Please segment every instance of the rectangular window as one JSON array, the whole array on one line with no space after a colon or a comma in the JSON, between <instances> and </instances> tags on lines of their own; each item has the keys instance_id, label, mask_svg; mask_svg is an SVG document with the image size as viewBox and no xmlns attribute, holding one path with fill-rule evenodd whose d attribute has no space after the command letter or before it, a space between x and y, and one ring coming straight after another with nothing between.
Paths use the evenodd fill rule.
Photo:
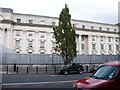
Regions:
<instances>
[{"instance_id":1,"label":"rectangular window","mask_svg":"<svg viewBox=\"0 0 120 90\"><path fill-rule=\"evenodd\" d=\"M118 52L119 47L120 46L116 45L116 49Z\"/></svg>"},{"instance_id":2,"label":"rectangular window","mask_svg":"<svg viewBox=\"0 0 120 90\"><path fill-rule=\"evenodd\" d=\"M85 25L82 25L82 28L85 29Z\"/></svg>"},{"instance_id":3,"label":"rectangular window","mask_svg":"<svg viewBox=\"0 0 120 90\"><path fill-rule=\"evenodd\" d=\"M108 37L108 42L112 42L112 37Z\"/></svg>"},{"instance_id":4,"label":"rectangular window","mask_svg":"<svg viewBox=\"0 0 120 90\"><path fill-rule=\"evenodd\" d=\"M85 37L83 36L81 36L81 41L84 41L85 39Z\"/></svg>"},{"instance_id":5,"label":"rectangular window","mask_svg":"<svg viewBox=\"0 0 120 90\"><path fill-rule=\"evenodd\" d=\"M95 50L96 48L96 44L92 44L92 50Z\"/></svg>"},{"instance_id":6,"label":"rectangular window","mask_svg":"<svg viewBox=\"0 0 120 90\"><path fill-rule=\"evenodd\" d=\"M84 50L84 44L81 44L81 49Z\"/></svg>"},{"instance_id":7,"label":"rectangular window","mask_svg":"<svg viewBox=\"0 0 120 90\"><path fill-rule=\"evenodd\" d=\"M43 20L41 20L41 24L45 24L45 21Z\"/></svg>"},{"instance_id":8,"label":"rectangular window","mask_svg":"<svg viewBox=\"0 0 120 90\"><path fill-rule=\"evenodd\" d=\"M31 37L33 36L33 32L32 31L28 31L28 36Z\"/></svg>"},{"instance_id":9,"label":"rectangular window","mask_svg":"<svg viewBox=\"0 0 120 90\"><path fill-rule=\"evenodd\" d=\"M92 41L95 41L95 37L96 36L92 35Z\"/></svg>"},{"instance_id":10,"label":"rectangular window","mask_svg":"<svg viewBox=\"0 0 120 90\"><path fill-rule=\"evenodd\" d=\"M109 45L109 49L111 52L112 48L112 45Z\"/></svg>"},{"instance_id":11,"label":"rectangular window","mask_svg":"<svg viewBox=\"0 0 120 90\"><path fill-rule=\"evenodd\" d=\"M20 47L20 40L15 40L15 47Z\"/></svg>"},{"instance_id":12,"label":"rectangular window","mask_svg":"<svg viewBox=\"0 0 120 90\"><path fill-rule=\"evenodd\" d=\"M33 20L29 20L29 24L33 24Z\"/></svg>"},{"instance_id":13,"label":"rectangular window","mask_svg":"<svg viewBox=\"0 0 120 90\"><path fill-rule=\"evenodd\" d=\"M102 27L99 27L99 30L102 30Z\"/></svg>"},{"instance_id":14,"label":"rectangular window","mask_svg":"<svg viewBox=\"0 0 120 90\"><path fill-rule=\"evenodd\" d=\"M34 47L32 45L33 41L32 40L28 40L28 47Z\"/></svg>"},{"instance_id":15,"label":"rectangular window","mask_svg":"<svg viewBox=\"0 0 120 90\"><path fill-rule=\"evenodd\" d=\"M101 44L101 50L104 50L104 44Z\"/></svg>"},{"instance_id":16,"label":"rectangular window","mask_svg":"<svg viewBox=\"0 0 120 90\"><path fill-rule=\"evenodd\" d=\"M52 39L55 39L55 37L54 33L51 33L52 37Z\"/></svg>"},{"instance_id":17,"label":"rectangular window","mask_svg":"<svg viewBox=\"0 0 120 90\"><path fill-rule=\"evenodd\" d=\"M52 48L56 48L56 42L53 42L52 40Z\"/></svg>"},{"instance_id":18,"label":"rectangular window","mask_svg":"<svg viewBox=\"0 0 120 90\"><path fill-rule=\"evenodd\" d=\"M105 37L106 36L100 36L100 41L104 41Z\"/></svg>"},{"instance_id":19,"label":"rectangular window","mask_svg":"<svg viewBox=\"0 0 120 90\"><path fill-rule=\"evenodd\" d=\"M40 48L45 48L45 41L44 40L40 40Z\"/></svg>"},{"instance_id":20,"label":"rectangular window","mask_svg":"<svg viewBox=\"0 0 120 90\"><path fill-rule=\"evenodd\" d=\"M17 23L21 23L21 19L17 19Z\"/></svg>"},{"instance_id":21,"label":"rectangular window","mask_svg":"<svg viewBox=\"0 0 120 90\"><path fill-rule=\"evenodd\" d=\"M107 28L107 31L109 31L109 28Z\"/></svg>"},{"instance_id":22,"label":"rectangular window","mask_svg":"<svg viewBox=\"0 0 120 90\"><path fill-rule=\"evenodd\" d=\"M55 22L52 22L52 26L55 26Z\"/></svg>"},{"instance_id":23,"label":"rectangular window","mask_svg":"<svg viewBox=\"0 0 120 90\"><path fill-rule=\"evenodd\" d=\"M114 32L116 32L116 29L114 29Z\"/></svg>"},{"instance_id":24,"label":"rectangular window","mask_svg":"<svg viewBox=\"0 0 120 90\"><path fill-rule=\"evenodd\" d=\"M16 30L16 36L20 36L20 32L22 32L20 30Z\"/></svg>"},{"instance_id":25,"label":"rectangular window","mask_svg":"<svg viewBox=\"0 0 120 90\"><path fill-rule=\"evenodd\" d=\"M91 26L92 31L94 28L94 26Z\"/></svg>"},{"instance_id":26,"label":"rectangular window","mask_svg":"<svg viewBox=\"0 0 120 90\"><path fill-rule=\"evenodd\" d=\"M119 40L119 38L116 37L115 40L117 43Z\"/></svg>"},{"instance_id":27,"label":"rectangular window","mask_svg":"<svg viewBox=\"0 0 120 90\"><path fill-rule=\"evenodd\" d=\"M45 38L46 32L39 32L40 34L40 38Z\"/></svg>"}]
</instances>

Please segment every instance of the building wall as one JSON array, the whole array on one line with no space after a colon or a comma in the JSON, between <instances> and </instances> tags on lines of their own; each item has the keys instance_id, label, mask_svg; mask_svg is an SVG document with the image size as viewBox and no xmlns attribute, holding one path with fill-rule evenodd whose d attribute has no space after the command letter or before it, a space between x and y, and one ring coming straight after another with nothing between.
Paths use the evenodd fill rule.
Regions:
<instances>
[{"instance_id":1,"label":"building wall","mask_svg":"<svg viewBox=\"0 0 120 90\"><path fill-rule=\"evenodd\" d=\"M13 10L8 8L0 8L0 43L10 49L11 49L16 52L23 53L34 53L36 54L41 53L50 54L55 52L54 50L55 44L54 46L55 40L56 39L52 37L53 35L53 31L52 26L55 25L57 26L58 24L58 18L56 17L43 16L37 15L23 14L17 13L13 13ZM77 53L80 54L107 54L105 55L112 54L119 54L117 46L120 39L118 35L118 27L117 25L102 23L87 21L80 20L76 20L72 19L71 22L73 25L75 29L77 36L76 35L77 49ZM118 37L118 41L116 40ZM29 41L29 45L28 47L28 43ZM84 37L84 41L83 39ZM32 46L31 44L32 42ZM41 46L40 44L41 42Z\"/></svg>"}]
</instances>

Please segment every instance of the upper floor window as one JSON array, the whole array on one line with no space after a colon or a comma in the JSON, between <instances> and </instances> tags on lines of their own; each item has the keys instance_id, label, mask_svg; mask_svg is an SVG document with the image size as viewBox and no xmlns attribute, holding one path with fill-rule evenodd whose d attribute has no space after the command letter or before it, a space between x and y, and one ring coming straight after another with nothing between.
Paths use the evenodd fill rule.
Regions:
<instances>
[{"instance_id":1,"label":"upper floor window","mask_svg":"<svg viewBox=\"0 0 120 90\"><path fill-rule=\"evenodd\" d=\"M102 27L99 27L99 30L102 30Z\"/></svg>"},{"instance_id":2,"label":"upper floor window","mask_svg":"<svg viewBox=\"0 0 120 90\"><path fill-rule=\"evenodd\" d=\"M107 31L109 31L109 28L107 28Z\"/></svg>"},{"instance_id":3,"label":"upper floor window","mask_svg":"<svg viewBox=\"0 0 120 90\"><path fill-rule=\"evenodd\" d=\"M116 29L114 29L114 32L116 32Z\"/></svg>"},{"instance_id":4,"label":"upper floor window","mask_svg":"<svg viewBox=\"0 0 120 90\"><path fill-rule=\"evenodd\" d=\"M91 26L92 31L94 28L94 26Z\"/></svg>"},{"instance_id":5,"label":"upper floor window","mask_svg":"<svg viewBox=\"0 0 120 90\"><path fill-rule=\"evenodd\" d=\"M21 19L17 19L17 23L21 23Z\"/></svg>"},{"instance_id":6,"label":"upper floor window","mask_svg":"<svg viewBox=\"0 0 120 90\"><path fill-rule=\"evenodd\" d=\"M117 38L116 36L115 41L118 42L119 40L118 36Z\"/></svg>"},{"instance_id":7,"label":"upper floor window","mask_svg":"<svg viewBox=\"0 0 120 90\"><path fill-rule=\"evenodd\" d=\"M53 42L52 40L52 48L56 48L56 42Z\"/></svg>"},{"instance_id":8,"label":"upper floor window","mask_svg":"<svg viewBox=\"0 0 120 90\"><path fill-rule=\"evenodd\" d=\"M40 48L45 48L45 41L44 40L40 40Z\"/></svg>"},{"instance_id":9,"label":"upper floor window","mask_svg":"<svg viewBox=\"0 0 120 90\"><path fill-rule=\"evenodd\" d=\"M55 22L52 22L52 26L55 26Z\"/></svg>"},{"instance_id":10,"label":"upper floor window","mask_svg":"<svg viewBox=\"0 0 120 90\"><path fill-rule=\"evenodd\" d=\"M33 36L33 32L31 31L29 31L28 34L28 36L32 37Z\"/></svg>"},{"instance_id":11,"label":"upper floor window","mask_svg":"<svg viewBox=\"0 0 120 90\"><path fill-rule=\"evenodd\" d=\"M119 50L119 46L117 44L116 46L116 50L118 51Z\"/></svg>"},{"instance_id":12,"label":"upper floor window","mask_svg":"<svg viewBox=\"0 0 120 90\"><path fill-rule=\"evenodd\" d=\"M108 37L108 42L112 42L112 37Z\"/></svg>"},{"instance_id":13,"label":"upper floor window","mask_svg":"<svg viewBox=\"0 0 120 90\"><path fill-rule=\"evenodd\" d=\"M105 37L104 36L100 36L100 41L104 41Z\"/></svg>"},{"instance_id":14,"label":"upper floor window","mask_svg":"<svg viewBox=\"0 0 120 90\"><path fill-rule=\"evenodd\" d=\"M104 50L104 44L101 44L101 50Z\"/></svg>"},{"instance_id":15,"label":"upper floor window","mask_svg":"<svg viewBox=\"0 0 120 90\"><path fill-rule=\"evenodd\" d=\"M33 45L33 41L32 40L28 40L28 47L33 47L32 43Z\"/></svg>"},{"instance_id":16,"label":"upper floor window","mask_svg":"<svg viewBox=\"0 0 120 90\"><path fill-rule=\"evenodd\" d=\"M81 41L84 41L85 39L85 37L83 36L81 36Z\"/></svg>"},{"instance_id":17,"label":"upper floor window","mask_svg":"<svg viewBox=\"0 0 120 90\"><path fill-rule=\"evenodd\" d=\"M110 45L108 46L109 50L112 50L112 45Z\"/></svg>"},{"instance_id":18,"label":"upper floor window","mask_svg":"<svg viewBox=\"0 0 120 90\"><path fill-rule=\"evenodd\" d=\"M33 20L29 20L29 24L33 24Z\"/></svg>"},{"instance_id":19,"label":"upper floor window","mask_svg":"<svg viewBox=\"0 0 120 90\"><path fill-rule=\"evenodd\" d=\"M95 50L96 48L96 44L92 44L92 50Z\"/></svg>"},{"instance_id":20,"label":"upper floor window","mask_svg":"<svg viewBox=\"0 0 120 90\"><path fill-rule=\"evenodd\" d=\"M55 37L54 33L51 33L52 37L52 39L55 39Z\"/></svg>"},{"instance_id":21,"label":"upper floor window","mask_svg":"<svg viewBox=\"0 0 120 90\"><path fill-rule=\"evenodd\" d=\"M40 38L45 38L46 32L39 32L40 34Z\"/></svg>"},{"instance_id":22,"label":"upper floor window","mask_svg":"<svg viewBox=\"0 0 120 90\"><path fill-rule=\"evenodd\" d=\"M15 40L15 45L16 47L20 47L20 40Z\"/></svg>"},{"instance_id":23,"label":"upper floor window","mask_svg":"<svg viewBox=\"0 0 120 90\"><path fill-rule=\"evenodd\" d=\"M82 28L85 29L85 25L82 25Z\"/></svg>"},{"instance_id":24,"label":"upper floor window","mask_svg":"<svg viewBox=\"0 0 120 90\"><path fill-rule=\"evenodd\" d=\"M20 30L16 30L16 36L20 36L21 32Z\"/></svg>"},{"instance_id":25,"label":"upper floor window","mask_svg":"<svg viewBox=\"0 0 120 90\"><path fill-rule=\"evenodd\" d=\"M96 36L92 35L92 41L95 41L95 37Z\"/></svg>"},{"instance_id":26,"label":"upper floor window","mask_svg":"<svg viewBox=\"0 0 120 90\"><path fill-rule=\"evenodd\" d=\"M84 50L85 48L84 44L81 44L81 49Z\"/></svg>"},{"instance_id":27,"label":"upper floor window","mask_svg":"<svg viewBox=\"0 0 120 90\"><path fill-rule=\"evenodd\" d=\"M45 21L43 20L41 20L41 24L45 24Z\"/></svg>"}]
</instances>

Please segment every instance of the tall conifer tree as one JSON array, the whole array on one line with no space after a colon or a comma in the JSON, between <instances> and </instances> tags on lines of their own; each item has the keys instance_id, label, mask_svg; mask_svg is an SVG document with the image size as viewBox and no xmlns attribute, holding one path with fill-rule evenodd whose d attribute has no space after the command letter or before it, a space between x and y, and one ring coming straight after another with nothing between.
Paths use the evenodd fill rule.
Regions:
<instances>
[{"instance_id":1,"label":"tall conifer tree","mask_svg":"<svg viewBox=\"0 0 120 90\"><path fill-rule=\"evenodd\" d=\"M76 36L75 31L71 24L71 15L69 13L69 9L65 3L65 8L63 8L59 16L59 22L58 26L57 26L53 28L56 41L56 48L58 52L59 52L63 59L65 65L70 64L76 56Z\"/></svg>"}]
</instances>

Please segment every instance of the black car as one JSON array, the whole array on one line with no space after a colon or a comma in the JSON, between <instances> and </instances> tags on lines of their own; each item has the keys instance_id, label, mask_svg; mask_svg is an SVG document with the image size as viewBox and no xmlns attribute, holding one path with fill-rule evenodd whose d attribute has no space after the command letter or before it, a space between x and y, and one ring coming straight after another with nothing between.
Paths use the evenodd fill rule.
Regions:
<instances>
[{"instance_id":1,"label":"black car","mask_svg":"<svg viewBox=\"0 0 120 90\"><path fill-rule=\"evenodd\" d=\"M70 73L83 73L84 70L83 65L82 65L78 63L73 63L72 65L68 65L64 66L63 67L59 69L59 74L65 74L66 75Z\"/></svg>"}]
</instances>

